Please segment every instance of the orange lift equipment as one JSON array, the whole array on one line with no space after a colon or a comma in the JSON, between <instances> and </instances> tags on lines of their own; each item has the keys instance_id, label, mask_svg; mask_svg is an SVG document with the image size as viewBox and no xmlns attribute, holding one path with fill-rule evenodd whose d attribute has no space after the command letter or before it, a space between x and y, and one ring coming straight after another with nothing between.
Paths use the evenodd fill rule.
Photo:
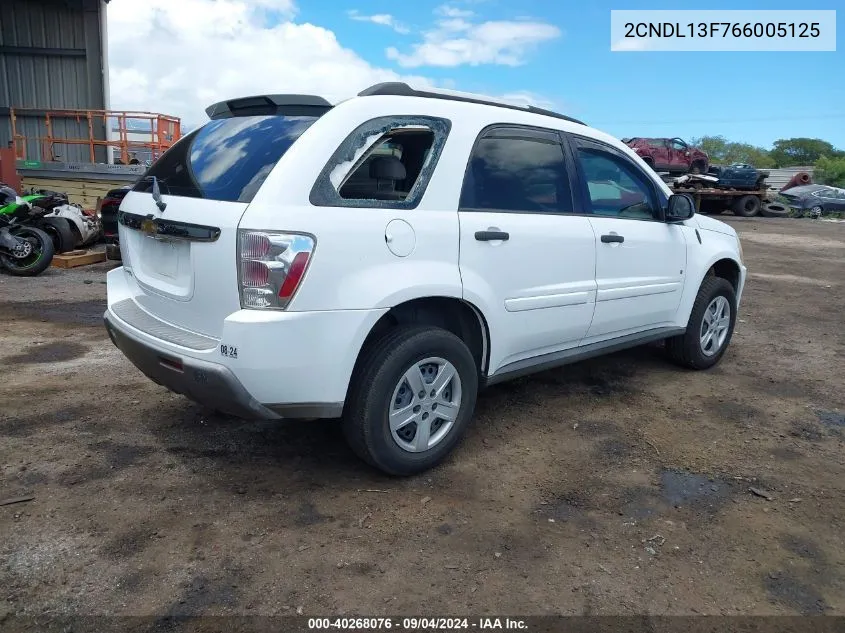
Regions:
<instances>
[{"instance_id":1,"label":"orange lift equipment","mask_svg":"<svg viewBox=\"0 0 845 633\"><path fill-rule=\"evenodd\" d=\"M29 108L9 108L13 146L17 160L27 160L27 146L29 140L37 140L40 148L40 161L57 161L56 145L88 145L90 162L95 163L95 146L112 147L119 150L119 159L122 164L129 164L132 154L139 152L150 155L154 161L181 137L181 120L176 117L152 112L103 110L48 110ZM65 138L54 136L53 124L58 119L71 119L78 123L87 123L87 137L77 138ZM45 135L31 138L19 133L16 126L16 116L40 119ZM102 122L106 130L106 139L95 138L94 126ZM109 139L109 131L116 133L117 138Z\"/></svg>"}]
</instances>

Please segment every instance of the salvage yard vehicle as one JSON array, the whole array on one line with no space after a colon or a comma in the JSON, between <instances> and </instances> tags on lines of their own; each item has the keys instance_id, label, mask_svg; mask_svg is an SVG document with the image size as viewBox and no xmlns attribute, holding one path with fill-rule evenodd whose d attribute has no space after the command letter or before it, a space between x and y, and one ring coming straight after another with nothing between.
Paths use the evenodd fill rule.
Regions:
<instances>
[{"instance_id":1,"label":"salvage yard vehicle","mask_svg":"<svg viewBox=\"0 0 845 633\"><path fill-rule=\"evenodd\" d=\"M120 205L124 197L133 188L129 185L125 185L108 191L105 196L98 201L96 213L102 225L102 229L104 240L106 244L106 253L107 259L120 261L121 257L119 244L118 225L118 214Z\"/></svg>"},{"instance_id":2,"label":"salvage yard vehicle","mask_svg":"<svg viewBox=\"0 0 845 633\"><path fill-rule=\"evenodd\" d=\"M57 194L49 192L55 196L61 196L64 201L60 204L54 204L43 217L47 219L64 219L69 226L73 239L73 248L82 248L92 245L101 237L102 231L100 222L96 215L86 213L80 205L69 203L65 194Z\"/></svg>"},{"instance_id":3,"label":"salvage yard vehicle","mask_svg":"<svg viewBox=\"0 0 845 633\"><path fill-rule=\"evenodd\" d=\"M845 213L845 189L823 185L810 184L791 188L780 192L780 195L786 199L795 214L800 216L807 215L815 217L830 213Z\"/></svg>"},{"instance_id":4,"label":"salvage yard vehicle","mask_svg":"<svg viewBox=\"0 0 845 633\"><path fill-rule=\"evenodd\" d=\"M749 165L738 163L726 166L710 166L708 174L688 174L675 178L669 178L668 184L674 193L685 193L691 195L695 202L697 211L708 214L720 214L729 208L736 215L742 217L754 217L767 209L770 195L765 182L770 172L758 170Z\"/></svg>"},{"instance_id":5,"label":"salvage yard vehicle","mask_svg":"<svg viewBox=\"0 0 845 633\"><path fill-rule=\"evenodd\" d=\"M743 163L734 163L729 165L711 165L707 173L716 177L716 187L724 189L756 190L765 189L765 180L769 177L769 172L764 170L759 170L751 165Z\"/></svg>"},{"instance_id":6,"label":"salvage yard vehicle","mask_svg":"<svg viewBox=\"0 0 845 633\"><path fill-rule=\"evenodd\" d=\"M730 342L746 277L740 242L733 227L695 213L691 197L673 194L636 153L615 138L559 113L458 93L416 90L403 83L384 83L334 106L314 95L271 95L229 100L208 107L209 122L184 137L155 162L123 200L118 217L123 266L109 271L105 325L114 344L150 379L211 408L245 418L342 418L342 428L354 452L386 473L405 475L431 468L451 452L468 426L480 388L535 372L649 342L664 341L669 357L686 368L708 369L721 360Z\"/></svg>"},{"instance_id":7,"label":"salvage yard vehicle","mask_svg":"<svg viewBox=\"0 0 845 633\"><path fill-rule=\"evenodd\" d=\"M700 149L690 146L680 138L650 138L634 137L623 141L630 147L654 170L675 173L706 173L709 168L709 155Z\"/></svg>"},{"instance_id":8,"label":"salvage yard vehicle","mask_svg":"<svg viewBox=\"0 0 845 633\"><path fill-rule=\"evenodd\" d=\"M5 193L0 204L0 216L4 216L9 219L14 218L17 225L28 226L39 229L48 235L52 239L54 252L60 253L73 250L75 243L75 239L68 222L65 218L48 217L53 206L58 203L52 194L33 193L20 196L10 187L6 185L0 185Z\"/></svg>"},{"instance_id":9,"label":"salvage yard vehicle","mask_svg":"<svg viewBox=\"0 0 845 633\"><path fill-rule=\"evenodd\" d=\"M7 186L0 186L0 268L16 276L36 276L49 267L54 254L53 240L46 232L31 225L23 223L24 211L30 206L18 196L14 190Z\"/></svg>"}]
</instances>

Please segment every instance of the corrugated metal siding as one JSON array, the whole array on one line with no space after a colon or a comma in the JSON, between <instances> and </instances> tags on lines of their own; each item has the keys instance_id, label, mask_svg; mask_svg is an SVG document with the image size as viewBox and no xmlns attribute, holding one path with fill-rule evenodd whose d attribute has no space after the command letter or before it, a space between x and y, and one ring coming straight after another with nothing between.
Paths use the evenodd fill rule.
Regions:
<instances>
[{"instance_id":1,"label":"corrugated metal siding","mask_svg":"<svg viewBox=\"0 0 845 633\"><path fill-rule=\"evenodd\" d=\"M769 169L769 176L766 181L768 188L779 190L787 184L792 177L801 172L807 172L812 178L814 168L811 166L795 167L775 169Z\"/></svg>"},{"instance_id":2,"label":"corrugated metal siding","mask_svg":"<svg viewBox=\"0 0 845 633\"><path fill-rule=\"evenodd\" d=\"M11 138L11 127L8 114L8 107L46 109L104 109L105 105L100 24L100 0L0 0L0 146L5 147ZM87 137L87 121L77 122L65 119L54 123L54 136ZM30 137L46 136L41 117L19 117L16 124L22 133ZM88 146L60 146L55 149L62 160L89 161ZM38 145L35 141L28 143L27 156L33 159L41 157ZM2 47L32 47L51 50L36 53L22 51L10 52ZM96 137L105 139L105 126L98 122L94 127ZM105 148L97 150L97 160L105 162Z\"/></svg>"}]
</instances>

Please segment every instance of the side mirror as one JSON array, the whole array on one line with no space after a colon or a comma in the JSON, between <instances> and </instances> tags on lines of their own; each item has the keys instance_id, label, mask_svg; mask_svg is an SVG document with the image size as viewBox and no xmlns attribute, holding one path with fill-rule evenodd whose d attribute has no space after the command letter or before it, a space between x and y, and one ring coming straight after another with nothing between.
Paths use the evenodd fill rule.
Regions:
<instances>
[{"instance_id":1,"label":"side mirror","mask_svg":"<svg viewBox=\"0 0 845 633\"><path fill-rule=\"evenodd\" d=\"M686 220L692 218L695 213L695 203L691 196L687 194L674 194L669 197L667 210L665 218L667 222L677 222Z\"/></svg>"}]
</instances>

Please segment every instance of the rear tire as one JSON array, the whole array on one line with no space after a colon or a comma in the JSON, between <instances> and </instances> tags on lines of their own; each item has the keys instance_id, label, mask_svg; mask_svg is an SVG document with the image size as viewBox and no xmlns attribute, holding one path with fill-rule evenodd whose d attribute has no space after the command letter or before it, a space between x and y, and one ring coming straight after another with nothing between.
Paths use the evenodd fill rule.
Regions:
<instances>
[{"instance_id":1,"label":"rear tire","mask_svg":"<svg viewBox=\"0 0 845 633\"><path fill-rule=\"evenodd\" d=\"M736 320L736 296L733 286L723 278L709 276L704 279L699 290L690 315L685 333L666 340L666 349L670 358L679 365L696 370L707 369L717 364L724 354L731 340ZM717 348L711 344L721 336L721 332L714 332L704 345L708 325L705 316L713 316L707 312L712 312L713 306L721 304L720 298L726 302L729 310L724 336Z\"/></svg>"},{"instance_id":2,"label":"rear tire","mask_svg":"<svg viewBox=\"0 0 845 633\"><path fill-rule=\"evenodd\" d=\"M754 195L744 195L735 200L732 207L734 214L741 217L754 217L759 213L762 205L760 198Z\"/></svg>"},{"instance_id":3,"label":"rear tire","mask_svg":"<svg viewBox=\"0 0 845 633\"><path fill-rule=\"evenodd\" d=\"M112 261L122 261L122 258L120 249L119 244L106 244L105 249L106 259Z\"/></svg>"},{"instance_id":4,"label":"rear tire","mask_svg":"<svg viewBox=\"0 0 845 633\"><path fill-rule=\"evenodd\" d=\"M432 468L449 454L461 438L473 414L478 388L478 371L472 353L461 339L444 329L428 326L399 326L389 331L382 339L363 351L355 370L344 410L342 425L344 434L352 450L365 461L388 474L406 476ZM420 364L432 359L441 360L454 370L457 380L450 380L448 390L455 389L450 398L457 394L457 404L447 404L437 399L428 400L437 380L449 374L444 370L437 370L432 382L427 382L424 370L422 391L405 389L411 382L403 382L405 376ZM418 420L404 425L391 425L390 412ZM453 421L449 424L432 410L439 402L441 412L448 411ZM406 403L399 398L400 389L410 399ZM412 448L419 439L419 449ZM426 422L421 416L428 411Z\"/></svg>"},{"instance_id":5,"label":"rear tire","mask_svg":"<svg viewBox=\"0 0 845 633\"><path fill-rule=\"evenodd\" d=\"M48 234L53 242L55 253L62 253L74 250L76 242L75 236L70 227L69 221L64 218L53 217L43 219L40 227L44 232Z\"/></svg>"}]
</instances>

